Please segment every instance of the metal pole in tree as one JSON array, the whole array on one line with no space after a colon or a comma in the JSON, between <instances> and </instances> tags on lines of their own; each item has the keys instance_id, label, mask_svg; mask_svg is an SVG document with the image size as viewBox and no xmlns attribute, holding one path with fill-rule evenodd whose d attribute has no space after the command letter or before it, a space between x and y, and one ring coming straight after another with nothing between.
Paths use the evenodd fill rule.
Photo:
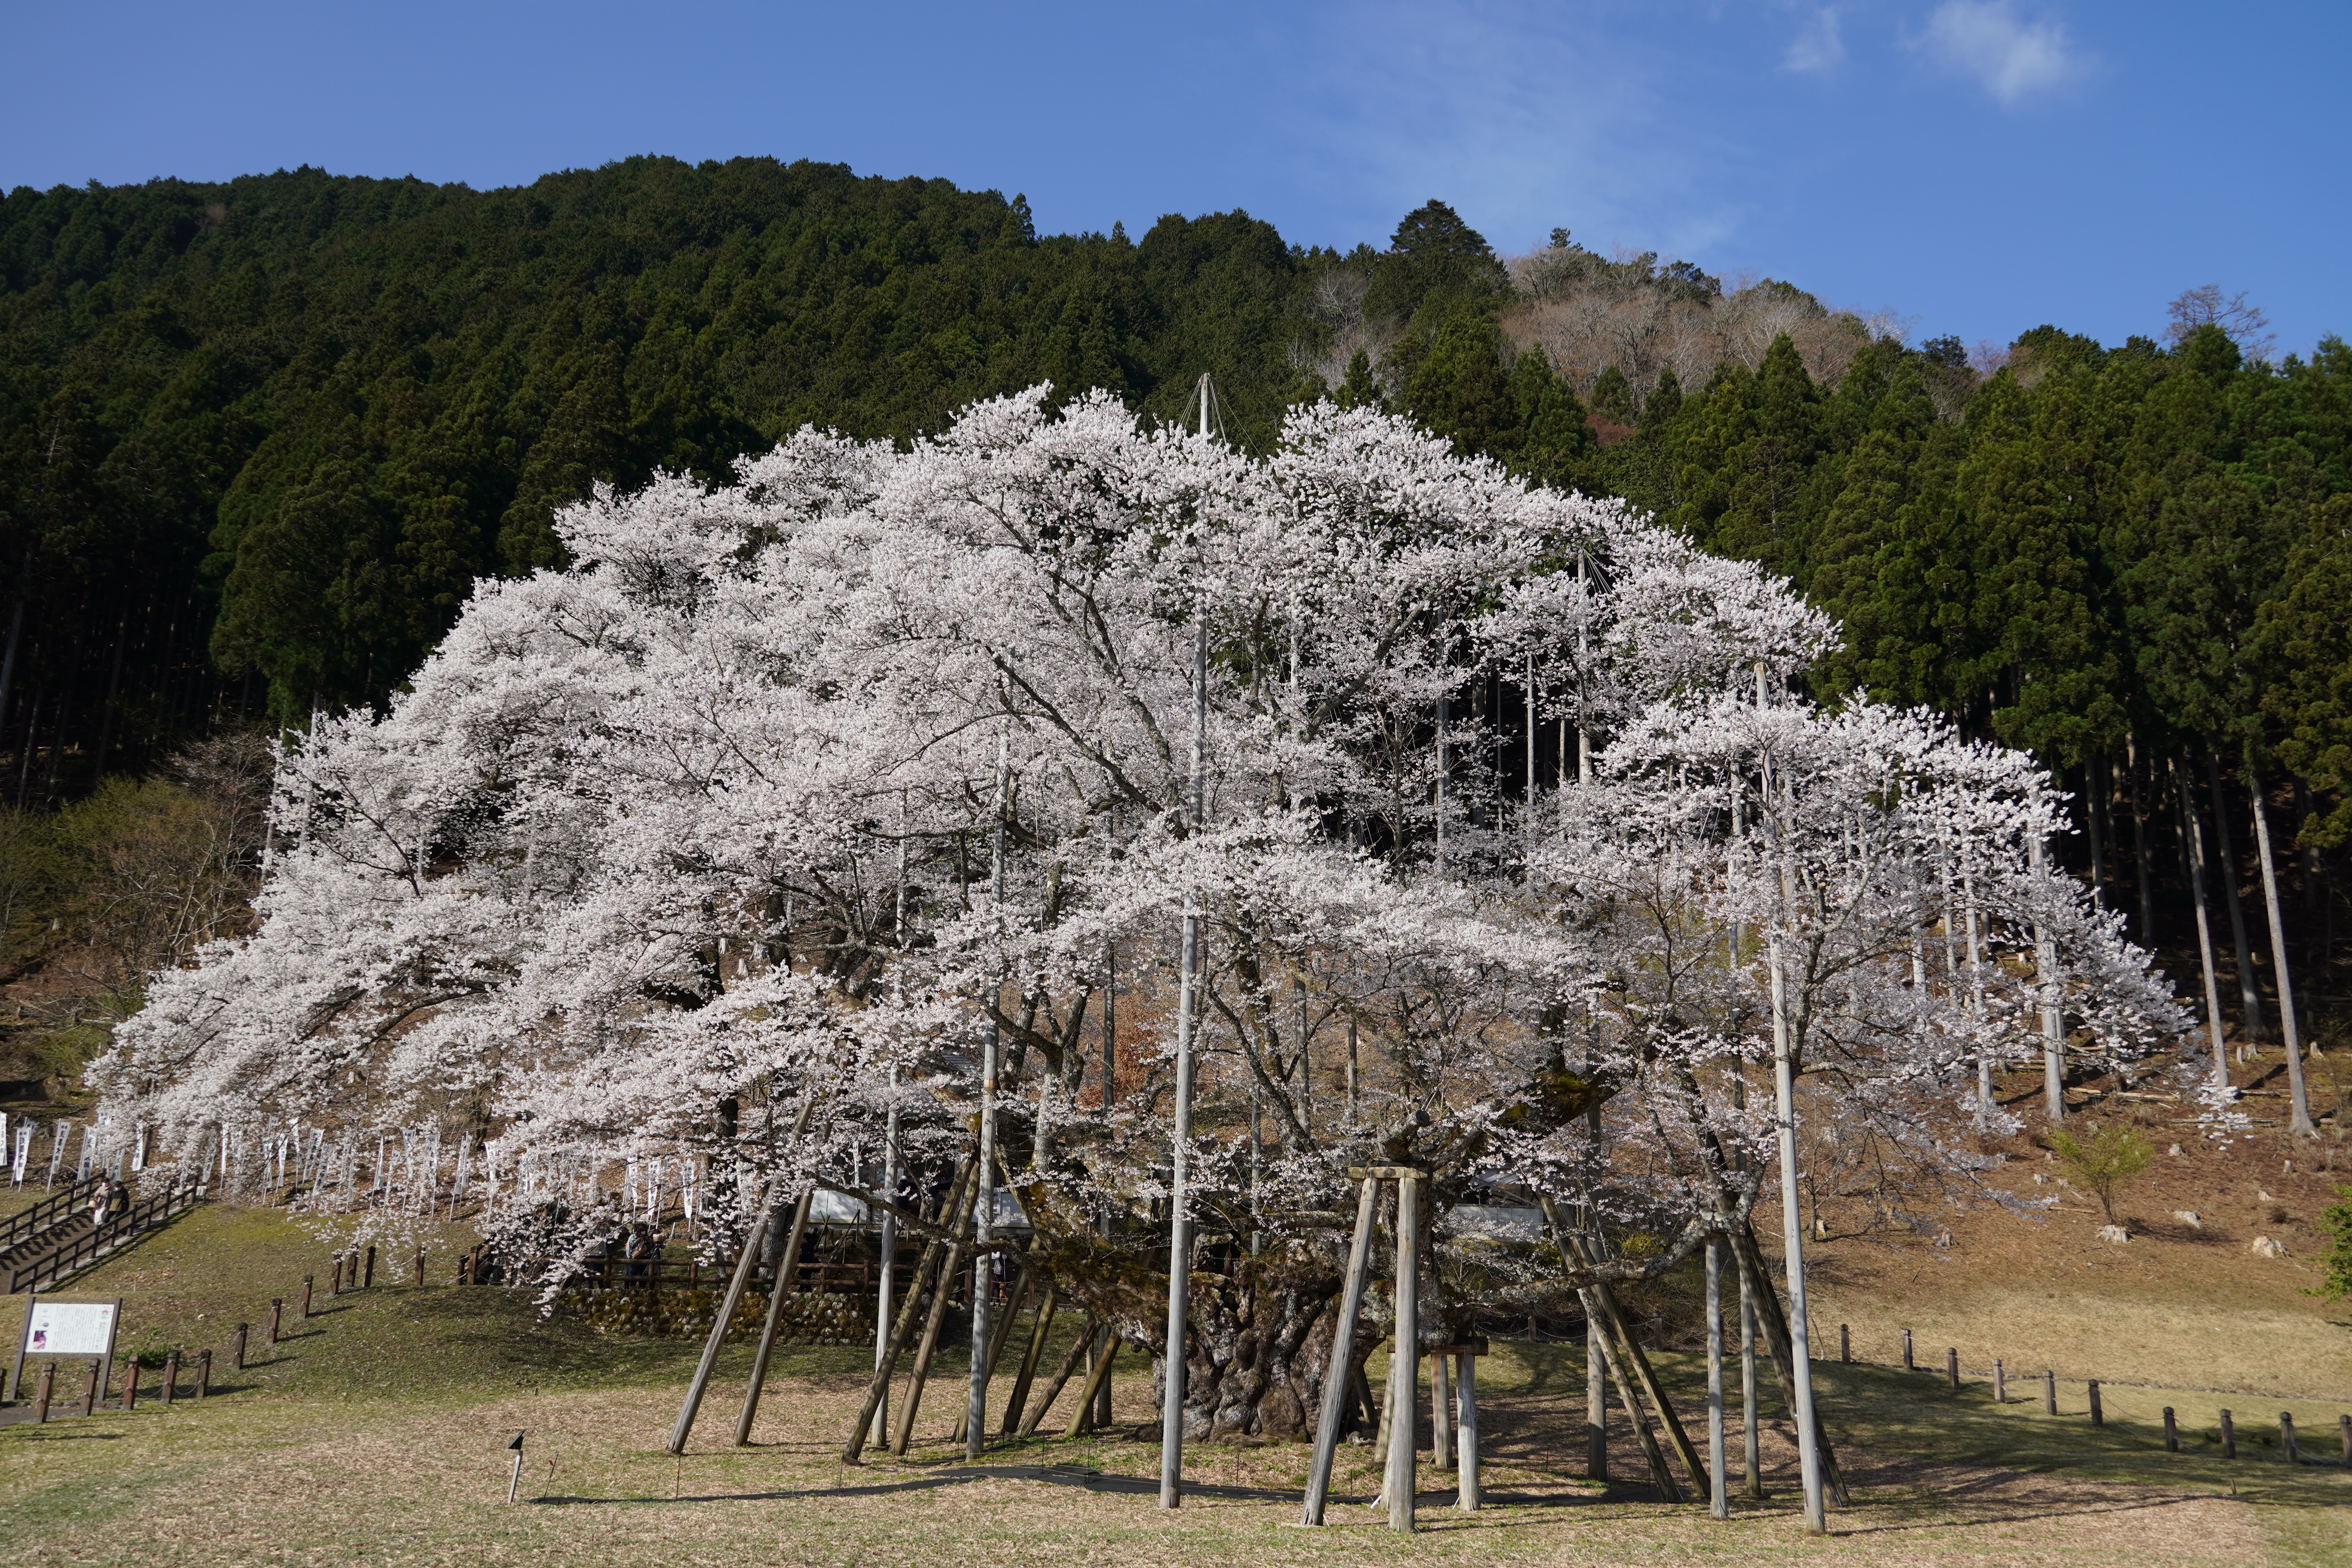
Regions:
<instances>
[{"instance_id":1,"label":"metal pole in tree","mask_svg":"<svg viewBox=\"0 0 2352 1568\"><path fill-rule=\"evenodd\" d=\"M1173 1509L1181 1506L1182 1425L1191 1242L1189 1163L1194 1077L1194 1035L1197 1026L1201 921L1195 895L1188 884L1183 909L1178 1018L1178 1071L1171 1148L1171 1242L1163 1388L1160 1507ZM1205 826L1205 741L1208 636L1205 592L1196 608L1192 711L1193 723L1189 834L1199 835ZM1199 382L1200 437L1208 438L1213 387L1205 372Z\"/></svg>"},{"instance_id":2,"label":"metal pole in tree","mask_svg":"<svg viewBox=\"0 0 2352 1568\"><path fill-rule=\"evenodd\" d=\"M2174 772L2177 798L2181 816L2183 837L2188 851L2213 1058L2212 1079L2215 1089L2226 1092L2230 1087L2228 1058L2205 879L2205 858L2201 825L2186 778L2175 766Z\"/></svg>"},{"instance_id":3,"label":"metal pole in tree","mask_svg":"<svg viewBox=\"0 0 2352 1568\"><path fill-rule=\"evenodd\" d=\"M2316 1130L2311 1117L2299 1045L2299 1035L2289 972L2289 963L2261 779L2249 773L2249 786L2271 938L2291 1098L2290 1135L2315 1138Z\"/></svg>"},{"instance_id":4,"label":"metal pole in tree","mask_svg":"<svg viewBox=\"0 0 2352 1568\"><path fill-rule=\"evenodd\" d=\"M1813 1534L1826 1533L1822 1468L1811 1375L1795 1130L1793 1040L1790 1016L1782 931L1793 899L1792 876L1789 861L1786 784L1783 781L1783 818L1774 830L1780 869L1780 913L1767 933L1774 1053L1775 1112L1789 1295L1791 1373L1799 1442L1805 1528ZM1773 770L1769 751L1762 759L1764 801L1773 799ZM1759 704L1767 700L1764 666L1757 666Z\"/></svg>"},{"instance_id":5,"label":"metal pole in tree","mask_svg":"<svg viewBox=\"0 0 2352 1568\"><path fill-rule=\"evenodd\" d=\"M2063 1079L2063 1042L2062 1015L2058 1001L2058 979L2054 942L2045 923L2037 919L2033 923L2038 985L2042 992L2041 1021L2043 1036L2045 1117L2053 1126L2064 1119ZM2044 868L2044 847L2038 833L2030 842L2031 867L2037 877Z\"/></svg>"},{"instance_id":6,"label":"metal pole in tree","mask_svg":"<svg viewBox=\"0 0 2352 1568\"><path fill-rule=\"evenodd\" d=\"M1722 1238L1710 1235L1706 1245L1706 1311L1707 1342L1708 1466L1711 1516L1723 1520L1730 1517L1726 1446L1725 1392L1721 1284Z\"/></svg>"},{"instance_id":7,"label":"metal pole in tree","mask_svg":"<svg viewBox=\"0 0 2352 1568\"><path fill-rule=\"evenodd\" d=\"M970 1383L965 1428L967 1463L980 1458L985 1438L985 1409L990 1364L991 1296L996 1260L992 1244L993 1237L996 1094L1002 1037L993 1014L1001 1000L1003 974L1000 969L984 1039L980 1089L979 1150L975 1194ZM1009 731L1001 731L992 857L992 891L1000 937L1003 934L1003 906L1006 894L1005 820L1009 806Z\"/></svg>"}]
</instances>

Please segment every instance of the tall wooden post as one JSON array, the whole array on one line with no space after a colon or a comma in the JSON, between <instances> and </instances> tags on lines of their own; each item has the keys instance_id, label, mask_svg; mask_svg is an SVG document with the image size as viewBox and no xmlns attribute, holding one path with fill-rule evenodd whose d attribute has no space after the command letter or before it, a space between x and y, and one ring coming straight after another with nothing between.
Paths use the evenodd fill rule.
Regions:
<instances>
[{"instance_id":1,"label":"tall wooden post","mask_svg":"<svg viewBox=\"0 0 2352 1568\"><path fill-rule=\"evenodd\" d=\"M979 1117L969 1382L966 1415L962 1423L967 1463L977 1463L984 1447L987 1390L995 1356L990 1321L997 1257L992 1249L995 1202L995 1122L1002 1041L992 1005L984 1032L979 1089ZM1009 808L1009 731L1001 731L992 860L992 895L1000 935L1003 933L1003 907L1006 893L1006 817ZM1001 1005L1002 973L998 973L996 1005Z\"/></svg>"},{"instance_id":2,"label":"tall wooden post","mask_svg":"<svg viewBox=\"0 0 2352 1568\"><path fill-rule=\"evenodd\" d=\"M1173 1510L1181 1505L1183 1405L1185 1394L1189 1279L1192 1243L1189 1176L1201 949L1201 914L1194 893L1188 888L1183 909L1177 1030L1177 1079L1171 1142L1171 1234L1165 1355L1163 1359L1160 1507ZM1207 648L1206 604L1196 606L1190 832L1200 833L1205 827L1205 750ZM1206 435L1209 401L1208 379L1204 374L1202 385L1202 435Z\"/></svg>"},{"instance_id":3,"label":"tall wooden post","mask_svg":"<svg viewBox=\"0 0 2352 1568\"><path fill-rule=\"evenodd\" d=\"M1458 1399L1457 1508L1462 1511L1476 1511L1481 1506L1479 1463L1479 1428L1476 1405L1475 1363L1479 1351L1467 1346L1459 1352Z\"/></svg>"},{"instance_id":4,"label":"tall wooden post","mask_svg":"<svg viewBox=\"0 0 2352 1568\"><path fill-rule=\"evenodd\" d=\"M1415 1435L1417 1398L1418 1327L1418 1261L1421 1237L1418 1173L1405 1171L1398 1179L1397 1262L1393 1287L1396 1316L1393 1365L1402 1368L1393 1405L1385 1485L1391 1530L1406 1532L1413 1531L1417 1473Z\"/></svg>"}]
</instances>

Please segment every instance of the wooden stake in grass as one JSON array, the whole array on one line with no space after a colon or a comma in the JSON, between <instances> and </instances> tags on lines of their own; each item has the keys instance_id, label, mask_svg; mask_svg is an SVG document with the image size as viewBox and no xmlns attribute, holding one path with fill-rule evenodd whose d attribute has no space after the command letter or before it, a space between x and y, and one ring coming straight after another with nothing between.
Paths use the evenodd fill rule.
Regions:
<instances>
[{"instance_id":1,"label":"wooden stake in grass","mask_svg":"<svg viewBox=\"0 0 2352 1568\"><path fill-rule=\"evenodd\" d=\"M138 1360L134 1355L127 1358L122 1387L121 1407L127 1415L134 1409L138 1392Z\"/></svg>"},{"instance_id":2,"label":"wooden stake in grass","mask_svg":"<svg viewBox=\"0 0 2352 1568\"><path fill-rule=\"evenodd\" d=\"M2174 1407L2164 1406L2162 1415L2166 1452L2176 1453L2180 1451Z\"/></svg>"},{"instance_id":3,"label":"wooden stake in grass","mask_svg":"<svg viewBox=\"0 0 2352 1568\"><path fill-rule=\"evenodd\" d=\"M2339 1435L2344 1463L2347 1468L2352 1468L2352 1414L2339 1415Z\"/></svg>"},{"instance_id":4,"label":"wooden stake in grass","mask_svg":"<svg viewBox=\"0 0 2352 1568\"><path fill-rule=\"evenodd\" d=\"M509 1499L509 1505L516 1501L524 1458L523 1452L524 1433L520 1431L508 1446L513 1454Z\"/></svg>"},{"instance_id":5,"label":"wooden stake in grass","mask_svg":"<svg viewBox=\"0 0 2352 1568\"><path fill-rule=\"evenodd\" d=\"M2088 1381L2088 1399L2092 1424L2095 1426L2104 1426L2104 1415L2098 1381L2094 1379Z\"/></svg>"},{"instance_id":6,"label":"wooden stake in grass","mask_svg":"<svg viewBox=\"0 0 2352 1568\"><path fill-rule=\"evenodd\" d=\"M52 1362L45 1365L40 1376L34 1402L34 1420L36 1424L46 1424L53 1394L56 1368L56 1363Z\"/></svg>"},{"instance_id":7,"label":"wooden stake in grass","mask_svg":"<svg viewBox=\"0 0 2352 1568\"><path fill-rule=\"evenodd\" d=\"M247 1324L240 1323L235 1326L230 1349L230 1358L233 1368L244 1371L248 1328Z\"/></svg>"},{"instance_id":8,"label":"wooden stake in grass","mask_svg":"<svg viewBox=\"0 0 2352 1568\"><path fill-rule=\"evenodd\" d=\"M1123 1342L1116 1335L1108 1335L1107 1346L1097 1357L1082 1391L1077 1410L1065 1435L1065 1438L1073 1438L1093 1432L1097 1426L1099 1410L1106 1402L1101 1395L1108 1388L1112 1365Z\"/></svg>"},{"instance_id":9,"label":"wooden stake in grass","mask_svg":"<svg viewBox=\"0 0 2352 1568\"><path fill-rule=\"evenodd\" d=\"M274 1346L278 1343L283 1299L272 1299L266 1331L266 1343Z\"/></svg>"},{"instance_id":10,"label":"wooden stake in grass","mask_svg":"<svg viewBox=\"0 0 2352 1568\"><path fill-rule=\"evenodd\" d=\"M2045 1413L2053 1417L2058 1415L2058 1408L2054 1373L2054 1370L2045 1369L2044 1379L2044 1393Z\"/></svg>"},{"instance_id":11,"label":"wooden stake in grass","mask_svg":"<svg viewBox=\"0 0 2352 1568\"><path fill-rule=\"evenodd\" d=\"M340 1253L333 1256L331 1260L331 1296L339 1296L342 1292L345 1258Z\"/></svg>"},{"instance_id":12,"label":"wooden stake in grass","mask_svg":"<svg viewBox=\"0 0 2352 1568\"><path fill-rule=\"evenodd\" d=\"M314 1276L306 1274L303 1278L298 1314L299 1321L307 1321L310 1314L314 1283Z\"/></svg>"},{"instance_id":13,"label":"wooden stake in grass","mask_svg":"<svg viewBox=\"0 0 2352 1568\"><path fill-rule=\"evenodd\" d=\"M415 1254L414 1264L414 1284L420 1288L425 1283L425 1251L421 1248Z\"/></svg>"},{"instance_id":14,"label":"wooden stake in grass","mask_svg":"<svg viewBox=\"0 0 2352 1568\"><path fill-rule=\"evenodd\" d=\"M813 1204L813 1188L803 1191L796 1204L789 1237L776 1268L764 1320L735 1435L735 1447L747 1446L765 1383L772 1349L778 1333L788 1277L795 1288L789 1293L797 1295L797 1260Z\"/></svg>"},{"instance_id":15,"label":"wooden stake in grass","mask_svg":"<svg viewBox=\"0 0 2352 1568\"><path fill-rule=\"evenodd\" d=\"M208 1396L209 1390L209 1380L212 1364L212 1352L208 1348L198 1353L195 1396L200 1402Z\"/></svg>"},{"instance_id":16,"label":"wooden stake in grass","mask_svg":"<svg viewBox=\"0 0 2352 1568\"><path fill-rule=\"evenodd\" d=\"M1906 1371L1916 1371L1914 1357L1913 1332L1907 1328L1902 1331L1903 1354L1903 1364Z\"/></svg>"},{"instance_id":17,"label":"wooden stake in grass","mask_svg":"<svg viewBox=\"0 0 2352 1568\"><path fill-rule=\"evenodd\" d=\"M167 1353L163 1373L162 1401L167 1407L174 1402L181 1368L181 1352L176 1349Z\"/></svg>"},{"instance_id":18,"label":"wooden stake in grass","mask_svg":"<svg viewBox=\"0 0 2352 1568\"><path fill-rule=\"evenodd\" d=\"M1840 1363L1850 1364L1852 1361L1850 1333L1850 1324L1840 1323Z\"/></svg>"},{"instance_id":19,"label":"wooden stake in grass","mask_svg":"<svg viewBox=\"0 0 2352 1568\"><path fill-rule=\"evenodd\" d=\"M2300 1462L2295 1428L2291 1412L2282 1411L2280 1418L2280 1426L2283 1451L2287 1463L2295 1464Z\"/></svg>"},{"instance_id":20,"label":"wooden stake in grass","mask_svg":"<svg viewBox=\"0 0 2352 1568\"><path fill-rule=\"evenodd\" d=\"M1014 1436L1024 1439L1032 1436L1077 1367L1093 1349L1097 1331L1090 1320L1081 1333L1074 1342L1061 1366L1034 1404L1026 1409Z\"/></svg>"},{"instance_id":21,"label":"wooden stake in grass","mask_svg":"<svg viewBox=\"0 0 2352 1568\"><path fill-rule=\"evenodd\" d=\"M101 1371L101 1362L94 1357L89 1365L82 1402L82 1414L86 1417L95 1415L99 1397Z\"/></svg>"},{"instance_id":22,"label":"wooden stake in grass","mask_svg":"<svg viewBox=\"0 0 2352 1568\"><path fill-rule=\"evenodd\" d=\"M364 1262L362 1276L362 1289L371 1289L373 1284L373 1277L375 1262L376 1247L371 1244L365 1250Z\"/></svg>"},{"instance_id":23,"label":"wooden stake in grass","mask_svg":"<svg viewBox=\"0 0 2352 1568\"><path fill-rule=\"evenodd\" d=\"M2237 1456L2236 1443L2232 1412L2225 1408L2219 1411L2222 1454L2223 1459L2233 1460Z\"/></svg>"},{"instance_id":24,"label":"wooden stake in grass","mask_svg":"<svg viewBox=\"0 0 2352 1568\"><path fill-rule=\"evenodd\" d=\"M1950 1346L1948 1350L1948 1376L1952 1392L1958 1393L1960 1386L1960 1379L1957 1348Z\"/></svg>"},{"instance_id":25,"label":"wooden stake in grass","mask_svg":"<svg viewBox=\"0 0 2352 1568\"><path fill-rule=\"evenodd\" d=\"M2004 1362L1997 1357L1993 1364L1994 1402L1998 1405L2007 1404Z\"/></svg>"}]
</instances>

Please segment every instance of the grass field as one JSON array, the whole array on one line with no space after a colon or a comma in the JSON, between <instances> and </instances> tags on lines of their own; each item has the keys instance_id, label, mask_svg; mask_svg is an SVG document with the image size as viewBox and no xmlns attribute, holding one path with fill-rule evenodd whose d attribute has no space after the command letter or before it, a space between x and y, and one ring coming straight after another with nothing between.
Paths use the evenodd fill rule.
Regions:
<instances>
[{"instance_id":1,"label":"grass field","mask_svg":"<svg viewBox=\"0 0 2352 1568\"><path fill-rule=\"evenodd\" d=\"M432 1284L326 1298L324 1243L277 1212L204 1208L76 1284L75 1296L124 1296L126 1350L224 1345L233 1322L261 1322L272 1294L289 1299L288 1337L244 1373L222 1371L212 1399L163 1408L149 1395L137 1411L0 1428L0 1561L53 1563L761 1562L846 1563L1430 1562L1635 1563L1713 1561L2314 1564L2352 1562L2352 1474L2335 1465L2288 1466L2262 1438L2292 1408L2310 1455L2334 1458L2339 1404L2107 1388L2105 1428L2089 1426L2080 1383L2066 1384L2055 1420L2025 1401L1997 1408L1976 1381L1955 1394L1937 1373L1822 1365L1822 1394L1857 1494L1824 1541L1804 1537L1794 1510L1794 1463L1784 1421L1768 1424L1765 1499L1727 1524L1655 1500L1646 1485L1599 1486L1583 1479L1581 1348L1501 1344L1481 1367L1488 1508L1457 1514L1448 1480L1423 1462L1423 1533L1395 1538L1364 1503L1374 1489L1367 1448L1343 1448L1330 1529L1295 1528L1307 1452L1301 1444L1197 1446L1188 1452L1189 1502L1173 1515L1156 1507L1157 1443L1127 1438L994 1444L978 1476L943 1441L962 1394L962 1362L941 1357L908 1458L843 1466L838 1452L871 1361L863 1349L796 1349L780 1355L750 1448L729 1447L750 1352L730 1347L685 1458L660 1452L697 1347L681 1342L604 1336L565 1320L541 1322L520 1293ZM1151 1422L1148 1367L1129 1362L1114 1390L1120 1422ZM1685 1412L1698 1413L1698 1356L1660 1358ZM2223 1403L2238 1411L2242 1457L2224 1462L2207 1437ZM509 1438L527 1432L522 1501L508 1506ZM294 1323L290 1304L305 1270L319 1275L319 1314ZM2157 1420L2162 1404L2177 1407L2189 1451L2164 1453ZM1620 1418L1612 1473L1643 1473ZM2341 1333L2314 1311L2304 1332ZM445 1250L427 1277L448 1279Z\"/></svg>"}]
</instances>

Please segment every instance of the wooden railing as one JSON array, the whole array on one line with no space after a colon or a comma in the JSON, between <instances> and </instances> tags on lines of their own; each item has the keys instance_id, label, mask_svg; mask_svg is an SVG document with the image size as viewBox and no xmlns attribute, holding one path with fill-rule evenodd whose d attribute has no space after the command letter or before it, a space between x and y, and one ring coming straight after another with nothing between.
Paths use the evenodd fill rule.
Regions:
<instances>
[{"instance_id":1,"label":"wooden railing","mask_svg":"<svg viewBox=\"0 0 2352 1568\"><path fill-rule=\"evenodd\" d=\"M49 1226L87 1209L89 1199L107 1179L97 1175L71 1184L66 1190L47 1197L0 1225L0 1254L11 1250Z\"/></svg>"},{"instance_id":2,"label":"wooden railing","mask_svg":"<svg viewBox=\"0 0 2352 1568\"><path fill-rule=\"evenodd\" d=\"M566 1285L577 1289L695 1289L703 1287L724 1288L732 1268L705 1265L694 1258L646 1259L606 1257L583 1259ZM789 1267L796 1289L810 1293L872 1291L878 1282L878 1265L871 1262L841 1263L803 1262ZM541 1257L509 1260L509 1277L535 1282L556 1259ZM461 1268L461 1281L483 1278L483 1265L469 1255L470 1267ZM765 1277L754 1280L756 1287L765 1289Z\"/></svg>"},{"instance_id":3,"label":"wooden railing","mask_svg":"<svg viewBox=\"0 0 2352 1568\"><path fill-rule=\"evenodd\" d=\"M166 1192L136 1201L123 1214L110 1217L63 1247L8 1269L7 1293L14 1294L33 1287L50 1285L96 1261L100 1256L131 1241L143 1231L163 1224L191 1207L197 1199L199 1189L175 1184Z\"/></svg>"}]
</instances>

